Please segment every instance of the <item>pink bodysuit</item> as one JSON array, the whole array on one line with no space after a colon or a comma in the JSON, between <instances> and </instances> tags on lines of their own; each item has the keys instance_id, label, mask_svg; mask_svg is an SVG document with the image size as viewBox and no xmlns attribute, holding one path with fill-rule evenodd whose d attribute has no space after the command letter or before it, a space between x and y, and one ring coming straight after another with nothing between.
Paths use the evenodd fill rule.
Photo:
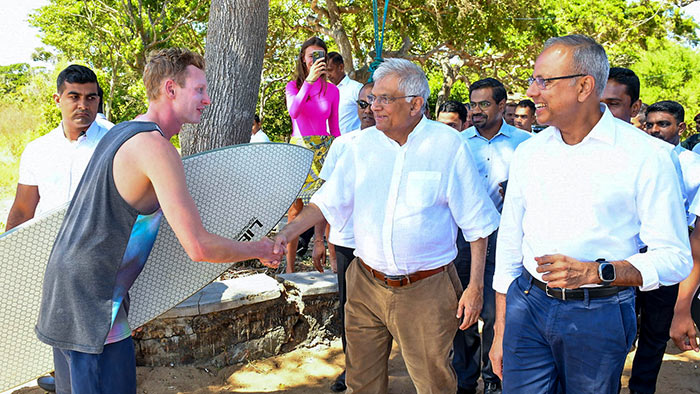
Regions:
<instances>
[{"instance_id":1,"label":"pink bodysuit","mask_svg":"<svg viewBox=\"0 0 700 394\"><path fill-rule=\"evenodd\" d=\"M340 136L338 116L339 96L338 88L331 83L319 79L312 84L304 81L301 89L297 89L295 80L290 81L286 86L286 100L289 113L292 120L293 130L292 136L299 137L314 135L326 135L330 134L335 137Z\"/></svg>"}]
</instances>

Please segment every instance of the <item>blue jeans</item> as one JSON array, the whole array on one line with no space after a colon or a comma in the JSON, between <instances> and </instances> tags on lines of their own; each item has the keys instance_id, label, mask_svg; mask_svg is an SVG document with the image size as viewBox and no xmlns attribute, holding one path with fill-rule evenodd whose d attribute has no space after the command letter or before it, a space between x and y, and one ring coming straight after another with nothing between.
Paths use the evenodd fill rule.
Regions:
<instances>
[{"instance_id":1,"label":"blue jeans","mask_svg":"<svg viewBox=\"0 0 700 394\"><path fill-rule=\"evenodd\" d=\"M454 355L452 364L458 378L458 387L466 389L476 388L480 373L485 383L499 383L500 379L493 372L492 366L489 357L489 353L493 339L493 326L495 319L495 293L492 288L492 284L495 267L495 255L497 232L494 232L488 239L488 246L484 276L484 301L480 317L484 323L481 338L478 331L478 324L473 325L465 330L458 330L453 341ZM468 285L470 279L471 257L470 244L464 240L460 229L457 236L458 254L454 262L462 285L465 290Z\"/></svg>"},{"instance_id":2,"label":"blue jeans","mask_svg":"<svg viewBox=\"0 0 700 394\"><path fill-rule=\"evenodd\" d=\"M531 283L531 276L526 271L510 285L506 299L506 322L503 343L503 393L574 393L617 394L626 357L636 336L636 319L634 305L634 289L628 288L613 296L593 299L563 301L547 296L545 292Z\"/></svg>"},{"instance_id":3,"label":"blue jeans","mask_svg":"<svg viewBox=\"0 0 700 394\"><path fill-rule=\"evenodd\" d=\"M121 341L104 346L103 352L99 354L91 354L57 348L53 348L54 358L56 390L56 394L100 394L105 393L136 394L136 377L134 347L133 341L130 337Z\"/></svg>"}]
</instances>

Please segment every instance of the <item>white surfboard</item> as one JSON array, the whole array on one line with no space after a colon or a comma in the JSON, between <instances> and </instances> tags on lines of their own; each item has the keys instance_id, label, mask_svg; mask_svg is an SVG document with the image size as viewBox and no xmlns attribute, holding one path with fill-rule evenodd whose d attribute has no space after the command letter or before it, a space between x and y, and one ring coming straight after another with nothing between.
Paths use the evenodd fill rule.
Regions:
<instances>
[{"instance_id":1,"label":"white surfboard","mask_svg":"<svg viewBox=\"0 0 700 394\"><path fill-rule=\"evenodd\" d=\"M222 236L243 241L256 240L266 235L287 211L299 192L311 166L313 151L290 144L258 143L232 146L197 154L183 159L188 188L195 201L207 230ZM34 219L0 235L0 350L0 392L17 386L53 370L52 348L37 340L33 330L38 316L43 277L50 252L68 205L39 218ZM155 244L143 271L130 291L131 302L129 320L132 329L140 326L172 308L215 279L232 265L228 264L195 263L191 261L177 240L165 218L161 224Z\"/></svg>"}]
</instances>

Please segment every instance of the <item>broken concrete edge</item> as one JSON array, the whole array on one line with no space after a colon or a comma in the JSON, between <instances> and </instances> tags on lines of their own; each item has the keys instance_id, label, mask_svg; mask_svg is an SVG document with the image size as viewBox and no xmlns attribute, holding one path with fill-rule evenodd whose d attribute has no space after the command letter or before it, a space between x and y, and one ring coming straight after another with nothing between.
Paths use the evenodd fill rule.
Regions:
<instances>
[{"instance_id":1,"label":"broken concrete edge","mask_svg":"<svg viewBox=\"0 0 700 394\"><path fill-rule=\"evenodd\" d=\"M194 316L237 308L279 298L289 288L297 288L303 297L337 293L338 289L336 274L330 273L305 272L282 274L273 278L265 274L257 274L249 276L213 282L208 285L175 307L163 314L158 318L172 318Z\"/></svg>"}]
</instances>

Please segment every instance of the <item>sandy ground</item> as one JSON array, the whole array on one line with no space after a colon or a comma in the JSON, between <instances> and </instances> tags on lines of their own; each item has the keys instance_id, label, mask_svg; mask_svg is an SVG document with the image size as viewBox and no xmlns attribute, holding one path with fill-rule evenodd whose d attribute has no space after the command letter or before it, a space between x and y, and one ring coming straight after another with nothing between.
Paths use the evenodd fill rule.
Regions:
<instances>
[{"instance_id":1,"label":"sandy ground","mask_svg":"<svg viewBox=\"0 0 700 394\"><path fill-rule=\"evenodd\" d=\"M331 347L301 348L286 354L245 364L218 369L199 367L139 367L137 371L139 384L137 394L171 394L178 393L187 394L230 393L278 393L303 394L330 393L329 387L337 375L342 371L344 360L339 341L335 341ZM673 344L669 342L657 385L657 393L664 394L669 393L700 394L700 354L693 352L680 353ZM394 345L389 362L390 383L389 393L396 394L415 393L398 349ZM627 393L626 387L633 355L633 351L628 357L623 379L623 394ZM16 394L41 394L39 387L28 387L15 391Z\"/></svg>"}]
</instances>

